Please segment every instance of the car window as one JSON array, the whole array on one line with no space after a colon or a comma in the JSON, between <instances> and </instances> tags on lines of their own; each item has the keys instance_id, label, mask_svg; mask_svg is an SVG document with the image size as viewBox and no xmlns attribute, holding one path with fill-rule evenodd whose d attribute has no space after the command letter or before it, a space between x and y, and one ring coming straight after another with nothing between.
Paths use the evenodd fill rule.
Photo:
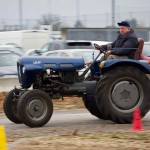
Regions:
<instances>
[{"instance_id":1,"label":"car window","mask_svg":"<svg viewBox=\"0 0 150 150\"><path fill-rule=\"evenodd\" d=\"M47 52L49 49L50 43L47 43L41 47L40 52L43 53Z\"/></svg>"},{"instance_id":2,"label":"car window","mask_svg":"<svg viewBox=\"0 0 150 150\"><path fill-rule=\"evenodd\" d=\"M146 56L150 56L150 43L146 43L145 45L144 43L143 52Z\"/></svg>"},{"instance_id":3,"label":"car window","mask_svg":"<svg viewBox=\"0 0 150 150\"><path fill-rule=\"evenodd\" d=\"M60 50L60 44L58 43L54 43L50 46L50 50Z\"/></svg>"},{"instance_id":4,"label":"car window","mask_svg":"<svg viewBox=\"0 0 150 150\"><path fill-rule=\"evenodd\" d=\"M69 42L65 44L65 49L93 49L93 47L91 43L92 42Z\"/></svg>"},{"instance_id":5,"label":"car window","mask_svg":"<svg viewBox=\"0 0 150 150\"><path fill-rule=\"evenodd\" d=\"M20 58L19 55L18 55L11 53L6 53L8 54L4 53L5 54L1 53L0 56L0 67L5 66L16 66L17 64L17 60Z\"/></svg>"},{"instance_id":6,"label":"car window","mask_svg":"<svg viewBox=\"0 0 150 150\"><path fill-rule=\"evenodd\" d=\"M67 49L93 49L92 43L90 42L80 42L74 41L76 42L64 41L59 42L55 41L57 42L49 42L42 46L40 50L40 53L44 53L48 51L54 50Z\"/></svg>"}]
</instances>

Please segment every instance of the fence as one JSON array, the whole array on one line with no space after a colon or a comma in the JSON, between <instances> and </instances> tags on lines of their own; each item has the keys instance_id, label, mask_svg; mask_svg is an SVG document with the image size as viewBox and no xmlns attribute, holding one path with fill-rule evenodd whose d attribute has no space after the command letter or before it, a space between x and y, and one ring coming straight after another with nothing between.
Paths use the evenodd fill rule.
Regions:
<instances>
[{"instance_id":1,"label":"fence","mask_svg":"<svg viewBox=\"0 0 150 150\"><path fill-rule=\"evenodd\" d=\"M83 27L90 28L98 28L111 27L112 25L112 14L110 13L102 13L104 14L86 15L80 15L77 19L77 16L59 16L59 18L61 23L61 27L74 27L78 19ZM142 27L146 27L146 28L150 27L150 11L145 11L133 12L129 11L131 12L125 12L115 13L115 15L114 22L116 23L115 26L117 26L117 22L119 22L122 20L129 20L133 26ZM5 19L5 18L0 20L0 30L19 30L20 28L27 29L37 29L39 25L39 24L38 20L39 20L41 16L39 16L39 19L27 19L23 19L23 25L21 28L19 25L19 19Z\"/></svg>"}]
</instances>

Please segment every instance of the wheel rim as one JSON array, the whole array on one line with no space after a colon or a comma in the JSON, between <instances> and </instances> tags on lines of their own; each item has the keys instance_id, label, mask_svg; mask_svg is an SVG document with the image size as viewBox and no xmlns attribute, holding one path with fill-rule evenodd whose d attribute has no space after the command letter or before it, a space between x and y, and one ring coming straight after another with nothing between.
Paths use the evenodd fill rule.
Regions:
<instances>
[{"instance_id":1,"label":"wheel rim","mask_svg":"<svg viewBox=\"0 0 150 150\"><path fill-rule=\"evenodd\" d=\"M47 112L47 107L45 101L42 99L32 99L28 105L27 107L27 111L26 109L28 115L32 120L36 121L40 120L44 118Z\"/></svg>"},{"instance_id":2,"label":"wheel rim","mask_svg":"<svg viewBox=\"0 0 150 150\"><path fill-rule=\"evenodd\" d=\"M136 80L132 78L123 78L118 80L112 85L112 87L110 93L110 97L113 107L121 112L127 113L129 112L133 112L135 108L140 106L143 100L143 90L141 84Z\"/></svg>"}]
</instances>

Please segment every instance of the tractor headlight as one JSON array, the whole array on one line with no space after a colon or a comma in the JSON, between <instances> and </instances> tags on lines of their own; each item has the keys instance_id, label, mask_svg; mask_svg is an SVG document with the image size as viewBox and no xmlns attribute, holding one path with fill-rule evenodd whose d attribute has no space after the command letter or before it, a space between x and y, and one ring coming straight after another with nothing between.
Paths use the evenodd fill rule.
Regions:
<instances>
[{"instance_id":1,"label":"tractor headlight","mask_svg":"<svg viewBox=\"0 0 150 150\"><path fill-rule=\"evenodd\" d=\"M25 67L23 67L22 69L23 75L25 72Z\"/></svg>"}]
</instances>

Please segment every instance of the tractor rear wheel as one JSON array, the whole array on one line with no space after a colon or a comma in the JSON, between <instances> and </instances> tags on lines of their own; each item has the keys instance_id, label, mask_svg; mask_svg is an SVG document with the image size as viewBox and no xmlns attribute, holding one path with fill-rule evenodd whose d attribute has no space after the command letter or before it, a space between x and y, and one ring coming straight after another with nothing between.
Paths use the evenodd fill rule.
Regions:
<instances>
[{"instance_id":1,"label":"tractor rear wheel","mask_svg":"<svg viewBox=\"0 0 150 150\"><path fill-rule=\"evenodd\" d=\"M96 102L96 97L92 95L90 96L85 95L82 99L83 99L83 102L87 110L93 115L100 119L106 119L100 111Z\"/></svg>"},{"instance_id":2,"label":"tractor rear wheel","mask_svg":"<svg viewBox=\"0 0 150 150\"><path fill-rule=\"evenodd\" d=\"M136 108L139 108L141 112L141 116L144 117L146 113L150 110L150 96L149 92L150 88L150 81L146 75L141 71L138 69L134 67L128 66L124 66L126 67L117 67L105 73L102 78L98 83L96 91L97 98L97 102L98 106L105 117L117 123L131 123L133 119L133 113Z\"/></svg>"},{"instance_id":3,"label":"tractor rear wheel","mask_svg":"<svg viewBox=\"0 0 150 150\"><path fill-rule=\"evenodd\" d=\"M82 97L82 98L84 105L89 112L93 115L100 119L106 119L101 112L98 107L96 100L96 96L95 95L91 95L87 94ZM89 75L85 78L85 81L92 81L92 79L91 74L87 74ZM90 93L94 93L95 91L95 89L91 89L92 92Z\"/></svg>"}]
</instances>

